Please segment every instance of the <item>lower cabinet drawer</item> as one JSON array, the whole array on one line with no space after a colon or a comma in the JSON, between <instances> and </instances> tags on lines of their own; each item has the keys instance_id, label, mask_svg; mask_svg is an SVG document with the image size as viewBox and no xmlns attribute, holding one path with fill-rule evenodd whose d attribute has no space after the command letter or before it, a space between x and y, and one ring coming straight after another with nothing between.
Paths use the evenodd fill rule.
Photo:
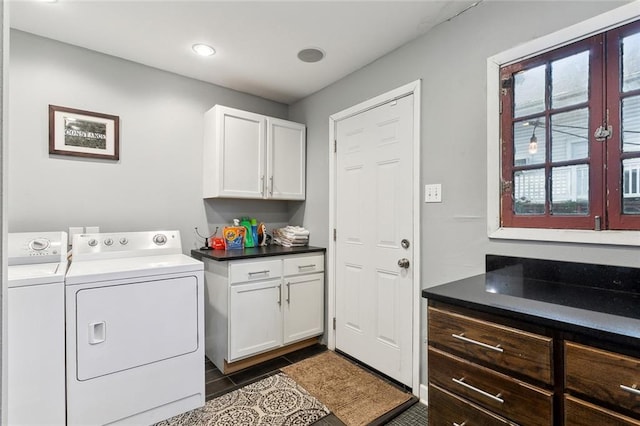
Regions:
<instances>
[{"instance_id":1,"label":"lower cabinet drawer","mask_svg":"<svg viewBox=\"0 0 640 426\"><path fill-rule=\"evenodd\" d=\"M428 365L430 382L465 398L503 417L520 424L534 426L553 425L553 392L541 389L503 374L470 362L429 346L428 355Z\"/></svg>"},{"instance_id":2,"label":"lower cabinet drawer","mask_svg":"<svg viewBox=\"0 0 640 426\"><path fill-rule=\"evenodd\" d=\"M636 389L640 383L640 359L567 341L565 345L565 387L574 393L586 395L604 402L630 410L640 415L640 389Z\"/></svg>"},{"instance_id":3,"label":"lower cabinet drawer","mask_svg":"<svg viewBox=\"0 0 640 426\"><path fill-rule=\"evenodd\" d=\"M428 312L429 331L428 332L429 344L455 352L463 356L481 360L496 368L523 375L548 384L553 384L552 366L553 343L552 338L491 322L481 320L446 310L433 307L429 307Z\"/></svg>"},{"instance_id":4,"label":"lower cabinet drawer","mask_svg":"<svg viewBox=\"0 0 640 426\"><path fill-rule=\"evenodd\" d=\"M565 426L588 426L605 425L628 426L640 426L640 421L633 419L603 408L575 398L569 395L565 395L565 411L564 422Z\"/></svg>"},{"instance_id":5,"label":"lower cabinet drawer","mask_svg":"<svg viewBox=\"0 0 640 426\"><path fill-rule=\"evenodd\" d=\"M240 260L231 262L229 266L229 280L231 284L255 281L260 281L269 279L280 278L282 274L282 260L261 260L249 259L247 260Z\"/></svg>"},{"instance_id":6,"label":"lower cabinet drawer","mask_svg":"<svg viewBox=\"0 0 640 426\"><path fill-rule=\"evenodd\" d=\"M429 426L453 426L451 425L466 426L496 426L511 425L512 423L443 389L430 383L429 388L429 412L428 416L429 422Z\"/></svg>"}]
</instances>

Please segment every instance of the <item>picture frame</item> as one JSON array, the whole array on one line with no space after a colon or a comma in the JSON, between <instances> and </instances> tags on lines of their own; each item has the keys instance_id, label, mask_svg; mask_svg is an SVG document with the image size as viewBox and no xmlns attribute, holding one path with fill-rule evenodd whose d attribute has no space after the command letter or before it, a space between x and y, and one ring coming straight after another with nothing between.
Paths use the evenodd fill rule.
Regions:
<instances>
[{"instance_id":1,"label":"picture frame","mask_svg":"<svg viewBox=\"0 0 640 426\"><path fill-rule=\"evenodd\" d=\"M49 105L49 154L63 155L111 160L119 160L119 117L112 115L76 109L53 105Z\"/></svg>"}]
</instances>

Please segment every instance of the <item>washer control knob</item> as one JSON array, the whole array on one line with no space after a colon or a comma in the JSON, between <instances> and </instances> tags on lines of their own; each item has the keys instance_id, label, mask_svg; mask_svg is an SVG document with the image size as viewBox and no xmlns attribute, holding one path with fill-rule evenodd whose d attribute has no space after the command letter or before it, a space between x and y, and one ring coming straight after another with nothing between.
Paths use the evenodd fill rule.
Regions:
<instances>
[{"instance_id":1,"label":"washer control knob","mask_svg":"<svg viewBox=\"0 0 640 426\"><path fill-rule=\"evenodd\" d=\"M104 243L106 246L110 246L113 245L114 242L112 238L109 238L105 239Z\"/></svg>"},{"instance_id":2,"label":"washer control knob","mask_svg":"<svg viewBox=\"0 0 640 426\"><path fill-rule=\"evenodd\" d=\"M128 243L128 239L126 237L122 237L121 239L120 237L119 243L122 245L126 245Z\"/></svg>"},{"instance_id":3,"label":"washer control knob","mask_svg":"<svg viewBox=\"0 0 640 426\"><path fill-rule=\"evenodd\" d=\"M88 241L88 245L91 247L94 247L98 245L98 241L96 239L92 239Z\"/></svg>"},{"instance_id":4,"label":"washer control knob","mask_svg":"<svg viewBox=\"0 0 640 426\"><path fill-rule=\"evenodd\" d=\"M41 251L46 249L50 246L50 242L48 239L44 238L36 238L29 243L29 248L36 251Z\"/></svg>"},{"instance_id":5,"label":"washer control knob","mask_svg":"<svg viewBox=\"0 0 640 426\"><path fill-rule=\"evenodd\" d=\"M167 237L163 234L156 234L153 238L153 242L157 245L164 245L167 241Z\"/></svg>"}]
</instances>

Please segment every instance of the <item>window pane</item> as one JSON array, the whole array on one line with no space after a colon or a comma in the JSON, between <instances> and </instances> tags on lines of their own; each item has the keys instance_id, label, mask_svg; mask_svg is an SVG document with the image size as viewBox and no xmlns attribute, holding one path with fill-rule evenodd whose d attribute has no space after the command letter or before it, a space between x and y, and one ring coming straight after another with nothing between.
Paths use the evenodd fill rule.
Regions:
<instances>
[{"instance_id":1,"label":"window pane","mask_svg":"<svg viewBox=\"0 0 640 426\"><path fill-rule=\"evenodd\" d=\"M589 140L588 122L589 124L588 108L564 112L551 116L551 155L554 162L588 158L589 153L588 138Z\"/></svg>"},{"instance_id":2,"label":"window pane","mask_svg":"<svg viewBox=\"0 0 640 426\"><path fill-rule=\"evenodd\" d=\"M629 152L640 151L640 96L634 96L623 99L622 104L622 150L625 152Z\"/></svg>"},{"instance_id":3,"label":"window pane","mask_svg":"<svg viewBox=\"0 0 640 426\"><path fill-rule=\"evenodd\" d=\"M514 173L514 213L520 215L539 215L545 213L545 173L544 169L534 169L536 170L518 171Z\"/></svg>"},{"instance_id":4,"label":"window pane","mask_svg":"<svg viewBox=\"0 0 640 426\"><path fill-rule=\"evenodd\" d=\"M557 215L589 215L589 166L585 164L578 165L552 168L551 176L552 182L551 204L552 214Z\"/></svg>"},{"instance_id":5,"label":"window pane","mask_svg":"<svg viewBox=\"0 0 640 426\"><path fill-rule=\"evenodd\" d=\"M622 88L623 92L638 89L640 88L640 33L637 33L622 39Z\"/></svg>"},{"instance_id":6,"label":"window pane","mask_svg":"<svg viewBox=\"0 0 640 426\"><path fill-rule=\"evenodd\" d=\"M545 64L534 68L514 74L514 117L526 116L544 111L545 107L544 96L545 98Z\"/></svg>"},{"instance_id":7,"label":"window pane","mask_svg":"<svg viewBox=\"0 0 640 426\"><path fill-rule=\"evenodd\" d=\"M640 158L623 160L622 199L622 210L624 214L640 214Z\"/></svg>"},{"instance_id":8,"label":"window pane","mask_svg":"<svg viewBox=\"0 0 640 426\"><path fill-rule=\"evenodd\" d=\"M514 139L514 166L519 166L531 164L537 164L544 163L546 158L545 127L545 118L541 117L532 121L520 122L515 123L513 131Z\"/></svg>"},{"instance_id":9,"label":"window pane","mask_svg":"<svg viewBox=\"0 0 640 426\"><path fill-rule=\"evenodd\" d=\"M551 101L553 108L559 108L588 101L589 63L589 51L585 51L553 62L551 64L551 84L552 88L551 93L552 98Z\"/></svg>"}]
</instances>

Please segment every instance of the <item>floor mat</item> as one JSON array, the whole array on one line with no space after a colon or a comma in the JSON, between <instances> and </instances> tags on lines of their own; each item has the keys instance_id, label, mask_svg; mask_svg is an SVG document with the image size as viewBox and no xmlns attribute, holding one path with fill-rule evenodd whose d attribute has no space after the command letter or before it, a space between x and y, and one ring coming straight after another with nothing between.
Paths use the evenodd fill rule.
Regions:
<instances>
[{"instance_id":1,"label":"floor mat","mask_svg":"<svg viewBox=\"0 0 640 426\"><path fill-rule=\"evenodd\" d=\"M370 424L378 418L412 399L412 394L405 392L386 382L341 356L331 351L318 355L280 369L329 408L333 414L348 426L357 426Z\"/></svg>"},{"instance_id":2,"label":"floor mat","mask_svg":"<svg viewBox=\"0 0 640 426\"><path fill-rule=\"evenodd\" d=\"M305 426L313 423L329 414L329 410L319 401L302 388L293 380L284 373L278 373L208 401L204 407L171 418L156 424L156 426L233 425L259 426L263 425L276 426L286 426L290 425Z\"/></svg>"}]
</instances>

